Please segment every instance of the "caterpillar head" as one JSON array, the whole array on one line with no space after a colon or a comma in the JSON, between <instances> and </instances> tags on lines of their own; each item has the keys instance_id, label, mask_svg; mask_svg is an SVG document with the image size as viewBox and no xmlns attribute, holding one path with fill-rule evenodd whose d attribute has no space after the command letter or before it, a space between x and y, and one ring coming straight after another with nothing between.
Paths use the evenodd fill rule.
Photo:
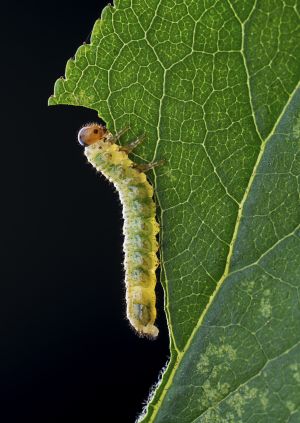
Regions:
<instances>
[{"instance_id":1,"label":"caterpillar head","mask_svg":"<svg viewBox=\"0 0 300 423\"><path fill-rule=\"evenodd\" d=\"M95 123L91 123L81 128L78 133L78 142L83 146L87 146L92 144L102 139L106 136L108 132L106 128L103 125Z\"/></svg>"}]
</instances>

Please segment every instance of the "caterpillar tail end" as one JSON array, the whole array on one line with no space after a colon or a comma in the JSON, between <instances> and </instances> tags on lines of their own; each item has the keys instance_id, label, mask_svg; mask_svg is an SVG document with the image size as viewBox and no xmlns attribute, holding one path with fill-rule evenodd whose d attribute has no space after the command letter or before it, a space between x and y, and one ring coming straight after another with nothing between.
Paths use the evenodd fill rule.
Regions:
<instances>
[{"instance_id":1,"label":"caterpillar tail end","mask_svg":"<svg viewBox=\"0 0 300 423\"><path fill-rule=\"evenodd\" d=\"M156 339L159 333L159 329L154 325L153 324L149 324L141 328L141 335L152 339Z\"/></svg>"}]
</instances>

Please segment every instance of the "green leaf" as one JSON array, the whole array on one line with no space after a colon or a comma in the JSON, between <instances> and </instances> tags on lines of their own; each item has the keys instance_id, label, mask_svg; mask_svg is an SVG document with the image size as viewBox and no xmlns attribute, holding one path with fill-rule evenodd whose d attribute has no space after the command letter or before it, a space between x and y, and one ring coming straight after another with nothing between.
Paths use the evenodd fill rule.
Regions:
<instances>
[{"instance_id":1,"label":"green leaf","mask_svg":"<svg viewBox=\"0 0 300 423\"><path fill-rule=\"evenodd\" d=\"M171 360L141 421L146 422L177 423L230 422L300 422L300 416L300 248L299 231L300 213L299 190L300 158L300 91L298 87L300 70L299 19L295 0L162 0L120 0L105 8L92 33L91 44L81 46L73 59L67 62L66 79L59 79L49 103L81 105L96 110L112 132L131 125L131 137L146 132L149 141L137 150L137 160L167 159L167 164L156 171L153 178L160 211L162 281L165 291L165 306L170 332Z\"/></svg>"}]
</instances>

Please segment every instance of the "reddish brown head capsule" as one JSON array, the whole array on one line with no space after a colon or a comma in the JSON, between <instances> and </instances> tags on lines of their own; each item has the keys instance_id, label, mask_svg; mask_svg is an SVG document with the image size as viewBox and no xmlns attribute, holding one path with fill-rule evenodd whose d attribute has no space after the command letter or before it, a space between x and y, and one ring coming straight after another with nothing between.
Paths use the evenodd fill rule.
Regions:
<instances>
[{"instance_id":1,"label":"reddish brown head capsule","mask_svg":"<svg viewBox=\"0 0 300 423\"><path fill-rule=\"evenodd\" d=\"M101 140L107 133L107 129L103 126L99 124L95 123L91 123L91 124L85 126L80 129L78 133L78 142L83 146L91 145L92 144L96 142Z\"/></svg>"}]
</instances>

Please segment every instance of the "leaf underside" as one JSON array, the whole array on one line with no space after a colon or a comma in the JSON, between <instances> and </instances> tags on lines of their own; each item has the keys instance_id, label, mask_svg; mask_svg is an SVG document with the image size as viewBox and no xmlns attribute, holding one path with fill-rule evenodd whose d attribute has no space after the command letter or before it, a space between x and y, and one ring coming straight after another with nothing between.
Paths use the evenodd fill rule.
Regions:
<instances>
[{"instance_id":1,"label":"leaf underside","mask_svg":"<svg viewBox=\"0 0 300 423\"><path fill-rule=\"evenodd\" d=\"M300 91L298 87L300 70L299 13L296 0L130 0L120 0L104 9L100 20L96 21L90 44L81 46L66 66L66 78L58 80L48 104L71 104L95 109L112 132L130 125L129 140L145 131L148 140L136 152L135 161L149 161L165 158L167 163L152 175L160 211L162 283L165 291L165 307L170 331L171 361L141 421L166 423L241 422L300 422L300 230L299 176L300 172Z\"/></svg>"}]
</instances>

